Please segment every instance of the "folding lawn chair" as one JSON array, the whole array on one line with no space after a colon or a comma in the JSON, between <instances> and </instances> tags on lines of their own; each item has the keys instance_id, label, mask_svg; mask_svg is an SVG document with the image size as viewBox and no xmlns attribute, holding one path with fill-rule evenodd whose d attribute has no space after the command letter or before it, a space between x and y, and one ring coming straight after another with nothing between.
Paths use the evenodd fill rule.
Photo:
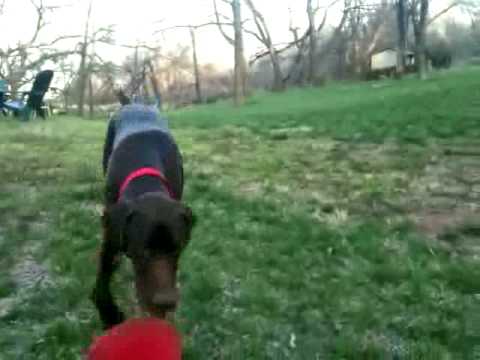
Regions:
<instances>
[{"instance_id":1,"label":"folding lawn chair","mask_svg":"<svg viewBox=\"0 0 480 360\"><path fill-rule=\"evenodd\" d=\"M8 83L4 80L0 80L0 112L5 116L7 115L7 111L5 107L5 102L7 98L8 88Z\"/></svg>"},{"instance_id":2,"label":"folding lawn chair","mask_svg":"<svg viewBox=\"0 0 480 360\"><path fill-rule=\"evenodd\" d=\"M28 121L35 114L44 119L47 114L46 107L43 101L45 95L49 88L54 74L52 70L46 70L39 72L35 78L31 91L27 92L21 92L22 96L20 100L13 100L5 101L4 106L7 109L13 112L15 116L20 116L23 120ZM25 102L25 97L29 97Z\"/></svg>"}]
</instances>

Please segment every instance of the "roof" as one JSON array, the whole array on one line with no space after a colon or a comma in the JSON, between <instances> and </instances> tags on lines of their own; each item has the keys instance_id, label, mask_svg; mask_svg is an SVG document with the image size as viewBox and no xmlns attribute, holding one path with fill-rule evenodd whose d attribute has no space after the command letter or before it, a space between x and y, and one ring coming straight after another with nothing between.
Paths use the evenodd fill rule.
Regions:
<instances>
[{"instance_id":1,"label":"roof","mask_svg":"<svg viewBox=\"0 0 480 360\"><path fill-rule=\"evenodd\" d=\"M380 49L372 53L372 56L378 54L389 51L396 52L397 50L397 49L392 47L388 47L386 48ZM414 52L409 50L406 50L405 53L407 55L414 55Z\"/></svg>"}]
</instances>

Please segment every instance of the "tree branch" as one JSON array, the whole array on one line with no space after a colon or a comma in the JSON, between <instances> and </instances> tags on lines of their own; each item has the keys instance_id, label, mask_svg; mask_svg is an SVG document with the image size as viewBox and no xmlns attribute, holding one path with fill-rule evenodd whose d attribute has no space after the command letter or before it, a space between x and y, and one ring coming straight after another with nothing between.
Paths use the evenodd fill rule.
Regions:
<instances>
[{"instance_id":1,"label":"tree branch","mask_svg":"<svg viewBox=\"0 0 480 360\"><path fill-rule=\"evenodd\" d=\"M429 19L427 25L428 26L431 24L443 15L450 11L452 9L460 5L460 4L461 3L455 2L453 3Z\"/></svg>"},{"instance_id":2,"label":"tree branch","mask_svg":"<svg viewBox=\"0 0 480 360\"><path fill-rule=\"evenodd\" d=\"M230 45L234 46L235 45L235 41L230 37L227 35L223 28L221 24L220 17L217 6L217 4L216 0L213 0L213 3L216 21L217 22L217 26L222 35L227 41ZM230 2L226 0L221 0L223 1L231 5L231 3Z\"/></svg>"},{"instance_id":3,"label":"tree branch","mask_svg":"<svg viewBox=\"0 0 480 360\"><path fill-rule=\"evenodd\" d=\"M260 43L265 44L264 39L255 32L251 30L243 28L243 30L244 32L253 36L257 39Z\"/></svg>"},{"instance_id":4,"label":"tree branch","mask_svg":"<svg viewBox=\"0 0 480 360\"><path fill-rule=\"evenodd\" d=\"M34 6L37 13L37 19L33 36L32 37L28 43L31 45L32 44L36 41L41 30L45 25L44 20L44 15L45 9L43 5L43 1L41 0L39 4L37 4L34 0L30 0L31 4Z\"/></svg>"},{"instance_id":5,"label":"tree branch","mask_svg":"<svg viewBox=\"0 0 480 360\"><path fill-rule=\"evenodd\" d=\"M143 49L155 52L161 50L161 47L159 46L156 47L150 46L143 44L138 44L134 45L128 44L119 44L114 46L117 46L130 49Z\"/></svg>"},{"instance_id":6,"label":"tree branch","mask_svg":"<svg viewBox=\"0 0 480 360\"><path fill-rule=\"evenodd\" d=\"M220 26L218 25L225 26L233 26L233 24L232 23L211 21L212 22L208 22L196 25L176 25L168 27L158 30L155 31L154 34L162 33L168 31L176 29L192 29L196 30L207 26Z\"/></svg>"},{"instance_id":7,"label":"tree branch","mask_svg":"<svg viewBox=\"0 0 480 360\"><path fill-rule=\"evenodd\" d=\"M276 50L277 54L280 54L293 47L294 46L301 44L310 34L310 30L308 30L299 38L289 43L284 47ZM253 64L260 59L268 55L270 51L266 50L265 50L261 52L254 55L249 61L249 65Z\"/></svg>"},{"instance_id":8,"label":"tree branch","mask_svg":"<svg viewBox=\"0 0 480 360\"><path fill-rule=\"evenodd\" d=\"M252 1L250 0L245 0L246 3L252 12L257 29L259 31L260 35L261 36L255 35L255 37L266 46L269 47L271 46L271 39L264 19L262 15L255 7ZM248 33L252 34L252 32Z\"/></svg>"},{"instance_id":9,"label":"tree branch","mask_svg":"<svg viewBox=\"0 0 480 360\"><path fill-rule=\"evenodd\" d=\"M300 37L298 37L297 29L293 29L291 18L290 19L290 30L294 36L294 40L282 48L276 49L276 53L279 54L284 52L288 50L294 46L298 46L302 44L309 35L310 37L310 28L306 30L304 34ZM319 32L323 29L326 24L327 17L329 9L341 0L332 0L330 4L324 7L326 10L322 19L321 24L317 27L316 31ZM254 55L249 61L249 65L253 65L257 61L266 56L270 54L268 50L265 50L261 52ZM346 18L346 14L352 9L349 7L344 9L343 16L339 26L343 28ZM258 36L258 34L253 34L250 32L253 35ZM248 32L247 30L244 31Z\"/></svg>"},{"instance_id":10,"label":"tree branch","mask_svg":"<svg viewBox=\"0 0 480 360\"><path fill-rule=\"evenodd\" d=\"M32 48L43 48L52 46L61 41L69 39L74 39L81 38L81 35L64 35L66 36L61 36L47 43L42 43L37 45L31 46L29 47Z\"/></svg>"},{"instance_id":11,"label":"tree branch","mask_svg":"<svg viewBox=\"0 0 480 360\"><path fill-rule=\"evenodd\" d=\"M57 52L48 54L44 54L36 60L26 65L25 68L27 71L35 68L39 66L46 61L51 60L56 60L56 59L64 57L77 53L77 51L73 50L69 50L67 51Z\"/></svg>"}]
</instances>

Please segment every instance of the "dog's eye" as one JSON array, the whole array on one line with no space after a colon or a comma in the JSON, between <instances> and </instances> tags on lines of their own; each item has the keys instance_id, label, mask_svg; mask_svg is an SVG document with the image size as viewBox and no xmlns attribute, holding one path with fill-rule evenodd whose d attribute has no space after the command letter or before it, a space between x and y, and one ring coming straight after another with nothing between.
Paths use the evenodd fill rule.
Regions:
<instances>
[{"instance_id":1,"label":"dog's eye","mask_svg":"<svg viewBox=\"0 0 480 360\"><path fill-rule=\"evenodd\" d=\"M178 248L174 238L168 228L160 225L154 228L148 239L147 247L151 254L156 255L167 255L175 253L178 251Z\"/></svg>"}]
</instances>

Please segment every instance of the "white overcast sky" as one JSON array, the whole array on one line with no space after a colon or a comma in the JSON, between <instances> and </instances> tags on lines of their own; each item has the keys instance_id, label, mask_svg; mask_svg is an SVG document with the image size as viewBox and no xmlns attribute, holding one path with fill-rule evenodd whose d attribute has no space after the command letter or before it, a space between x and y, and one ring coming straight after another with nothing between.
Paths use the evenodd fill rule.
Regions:
<instances>
[{"instance_id":1,"label":"white overcast sky","mask_svg":"<svg viewBox=\"0 0 480 360\"><path fill-rule=\"evenodd\" d=\"M175 25L200 24L212 19L213 9L211 0L93 0L93 26L97 28L113 24L116 30L115 39L118 44L133 44L138 41L151 44L156 42L166 49L173 48L179 43L189 45L189 36L186 30L169 31L165 36L153 35L155 30ZM255 2L265 17L275 43L290 41L291 35L288 30L289 6L292 10L294 23L301 27L306 24L305 0L256 0ZM28 38L31 34L34 26L34 12L29 0L5 0L4 14L0 18L0 48ZM54 38L60 35L82 34L89 0L44 0L45 4L62 5L66 6L47 16L51 23L43 33L45 39ZM234 51L214 27L199 30L197 42L199 49L199 62L204 63L214 63L223 67L231 67ZM98 50L105 58L120 63L129 50L112 47L99 46ZM259 46L258 42L249 35L245 35L245 44L247 56L251 55ZM443 7L450 0L432 0L432 13ZM339 17L338 11L332 10L328 19L333 25ZM228 15L231 10L220 0L222 12ZM247 9L243 7L244 17L249 17ZM327 4L332 0L318 0ZM72 42L63 46L73 46Z\"/></svg>"}]
</instances>

